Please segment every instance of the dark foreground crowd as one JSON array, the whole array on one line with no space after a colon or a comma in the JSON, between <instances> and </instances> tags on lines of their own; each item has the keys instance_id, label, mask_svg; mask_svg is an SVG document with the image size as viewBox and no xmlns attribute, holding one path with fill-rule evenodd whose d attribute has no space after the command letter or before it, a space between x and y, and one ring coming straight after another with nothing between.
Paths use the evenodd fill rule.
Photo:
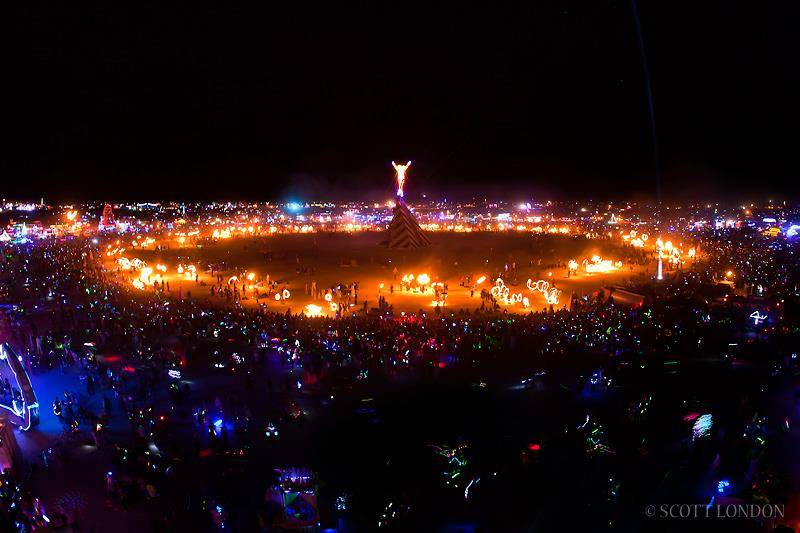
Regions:
<instances>
[{"instance_id":1,"label":"dark foreground crowd","mask_svg":"<svg viewBox=\"0 0 800 533\"><path fill-rule=\"evenodd\" d=\"M109 497L124 509L150 507L160 527L175 527L188 521L206 527L224 527L227 514L223 496L184 484L201 458L216 457L223 465L251 452L256 442L303 418L302 394L329 397L343 385L411 376L433 379L446 372L482 383L499 367L514 375L560 365L579 358L582 363L567 387L579 396L586 389L610 388L626 368L659 366L666 361L728 354L732 344L747 343L775 348L775 361L790 360L797 329L791 325L791 303L797 296L798 259L791 246L770 247L761 240L745 236L711 237L702 246L709 259L693 268L675 271L660 285L643 280L626 288L642 295L642 304L633 306L616 303L612 290L572 299L563 308L513 315L494 308L396 315L386 306L326 318L274 312L155 292L134 292L103 270L87 241L75 240L8 246L0 264L0 291L8 305L3 318L8 340L24 357L31 375L50 372L78 373L82 390L67 390L55 398L38 398L43 410L51 406L64 431L57 445L42 453L41 466L59 458L59 447L82 441L112 451L112 462L104 483ZM39 503L9 478L0 488L5 522L22 531L36 527L42 513L31 509ZM241 376L240 391L197 391L180 377L189 374L204 376L215 370ZM586 452L613 448L599 424L595 436L586 438ZM717 283L727 268L737 269L734 287L719 293ZM274 523L277 509L258 509L256 523L263 529ZM0 394L12 401L20 392L2 380ZM272 402L268 410L260 407L253 390L265 391ZM752 322L753 295L760 285L757 308L765 320ZM113 420L123 420L128 433L107 434ZM277 370L261 371L272 362Z\"/></svg>"}]
</instances>

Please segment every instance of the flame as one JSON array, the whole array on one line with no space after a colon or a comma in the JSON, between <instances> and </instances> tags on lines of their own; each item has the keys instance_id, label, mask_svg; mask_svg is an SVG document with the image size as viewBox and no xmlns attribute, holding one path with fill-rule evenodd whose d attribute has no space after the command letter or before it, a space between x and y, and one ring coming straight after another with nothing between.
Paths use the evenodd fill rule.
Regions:
<instances>
[{"instance_id":1,"label":"flame","mask_svg":"<svg viewBox=\"0 0 800 533\"><path fill-rule=\"evenodd\" d=\"M316 317L321 316L322 312L322 307L315 304L309 304L305 306L305 314L310 317Z\"/></svg>"},{"instance_id":2,"label":"flame","mask_svg":"<svg viewBox=\"0 0 800 533\"><path fill-rule=\"evenodd\" d=\"M515 303L523 303L523 298L522 293L511 293L509 287L506 286L502 278L497 278L494 285L490 290L491 295L500 302L506 305L511 305Z\"/></svg>"},{"instance_id":3,"label":"flame","mask_svg":"<svg viewBox=\"0 0 800 533\"><path fill-rule=\"evenodd\" d=\"M614 262L608 259L603 259L598 255L593 255L590 260L584 260L584 266L587 273L608 273L619 269L622 265L621 261Z\"/></svg>"},{"instance_id":4,"label":"flame","mask_svg":"<svg viewBox=\"0 0 800 533\"><path fill-rule=\"evenodd\" d=\"M141 270L139 279L143 282L149 282L149 278L151 277L153 273L153 269L150 267L143 267Z\"/></svg>"},{"instance_id":5,"label":"flame","mask_svg":"<svg viewBox=\"0 0 800 533\"><path fill-rule=\"evenodd\" d=\"M558 305L561 291L553 286L547 280L540 280L535 283L534 284L530 278L526 281L527 288L533 292L541 292L543 295L547 304L554 305Z\"/></svg>"}]
</instances>

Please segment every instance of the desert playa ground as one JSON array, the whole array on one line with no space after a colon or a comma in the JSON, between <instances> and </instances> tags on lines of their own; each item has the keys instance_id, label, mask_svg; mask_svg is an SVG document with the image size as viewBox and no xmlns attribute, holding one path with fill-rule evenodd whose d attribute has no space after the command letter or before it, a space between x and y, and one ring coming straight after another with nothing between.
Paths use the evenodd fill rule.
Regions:
<instances>
[{"instance_id":1,"label":"desert playa ground","mask_svg":"<svg viewBox=\"0 0 800 533\"><path fill-rule=\"evenodd\" d=\"M313 280L320 293L338 285L349 286L355 282L359 285L358 307L353 306L353 311L362 310L365 299L369 308L376 306L380 294L398 311L413 312L433 309L433 294L401 291L400 280L406 274L428 274L432 282L447 283L448 293L445 306L450 310L479 308L481 288L489 289L499 275L512 292L521 293L529 298L530 309L517 304L507 306L508 312L526 312L548 307L542 295L528 290L526 280L545 279L563 292L557 308L569 303L570 294L587 295L606 285L618 284L633 276L646 276L655 274L655 264L638 265L625 261L627 250L610 241L587 240L581 236L486 233L430 233L432 247L419 250L391 250L381 244L382 233L321 233L221 240L201 247L180 247L176 244L157 250L138 250L135 256L151 265L162 264L167 267L162 279L170 284L170 293L184 297L209 298L211 286L217 284L217 277L210 274L209 265L219 265L225 277L253 272L256 285L261 286L267 278L290 290L291 296L288 300L260 299L259 303L274 311L301 312L308 303L322 304L324 313L330 314L320 296L315 302L310 293ZM621 269L607 273L586 273L582 268L568 277L567 263L571 259L581 262L592 255L623 262ZM178 264L195 264L198 272L198 284L177 274ZM481 277L487 279L470 296L470 286L460 286L467 275L472 275L472 284ZM251 290L241 305L257 305ZM124 281L136 277L136 273L122 273L119 278ZM117 268L109 261L109 270Z\"/></svg>"}]
</instances>

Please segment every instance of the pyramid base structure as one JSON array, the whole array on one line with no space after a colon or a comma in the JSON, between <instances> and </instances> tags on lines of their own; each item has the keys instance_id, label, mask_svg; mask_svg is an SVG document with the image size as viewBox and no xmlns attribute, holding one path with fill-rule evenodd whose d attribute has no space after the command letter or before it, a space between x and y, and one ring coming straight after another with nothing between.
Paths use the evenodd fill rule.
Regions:
<instances>
[{"instance_id":1,"label":"pyramid base structure","mask_svg":"<svg viewBox=\"0 0 800 533\"><path fill-rule=\"evenodd\" d=\"M399 200L393 210L393 218L387 230L384 244L393 249L407 249L424 248L430 246L430 242L411 212L404 202Z\"/></svg>"}]
</instances>

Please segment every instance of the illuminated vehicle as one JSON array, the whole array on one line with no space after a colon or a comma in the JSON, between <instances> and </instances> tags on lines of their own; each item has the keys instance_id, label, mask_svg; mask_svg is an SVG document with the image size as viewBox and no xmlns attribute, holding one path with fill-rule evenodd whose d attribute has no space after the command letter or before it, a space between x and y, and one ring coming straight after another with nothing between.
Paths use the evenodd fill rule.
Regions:
<instances>
[{"instance_id":1,"label":"illuminated vehicle","mask_svg":"<svg viewBox=\"0 0 800 533\"><path fill-rule=\"evenodd\" d=\"M0 403L0 408L7 413L9 422L25 431L39 424L39 405L28 374L22 363L22 357L16 354L8 343L2 343L0 347L0 378L4 378L12 385L14 392L10 405Z\"/></svg>"},{"instance_id":2,"label":"illuminated vehicle","mask_svg":"<svg viewBox=\"0 0 800 533\"><path fill-rule=\"evenodd\" d=\"M270 439L279 437L279 432L274 423L270 422L268 422L266 426L265 435L265 436Z\"/></svg>"},{"instance_id":3,"label":"illuminated vehicle","mask_svg":"<svg viewBox=\"0 0 800 533\"><path fill-rule=\"evenodd\" d=\"M298 530L316 527L319 521L319 512L317 506L317 491L316 478L310 470L303 468L284 468L275 470L277 477L277 482L268 489L265 500L278 504L282 511L275 517L273 527L288 530Z\"/></svg>"}]
</instances>

